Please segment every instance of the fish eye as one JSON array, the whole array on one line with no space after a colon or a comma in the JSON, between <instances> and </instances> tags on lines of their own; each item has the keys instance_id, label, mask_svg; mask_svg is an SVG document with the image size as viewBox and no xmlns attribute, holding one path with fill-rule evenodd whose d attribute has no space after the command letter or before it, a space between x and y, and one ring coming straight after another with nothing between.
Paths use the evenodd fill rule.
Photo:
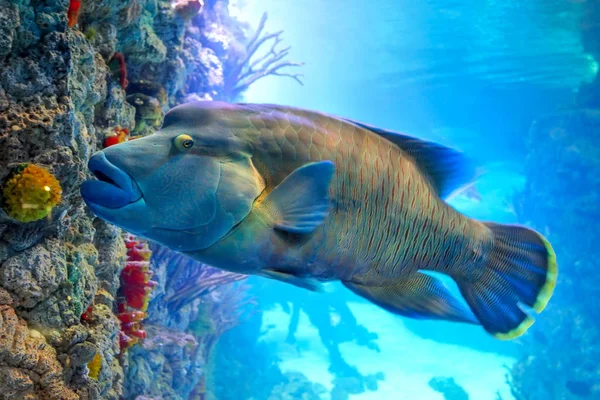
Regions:
<instances>
[{"instance_id":1,"label":"fish eye","mask_svg":"<svg viewBox=\"0 0 600 400\"><path fill-rule=\"evenodd\" d=\"M184 134L180 135L179 135L175 138L174 143L178 150L182 151L186 151L193 147L194 143L194 141L192 137L188 135Z\"/></svg>"}]
</instances>

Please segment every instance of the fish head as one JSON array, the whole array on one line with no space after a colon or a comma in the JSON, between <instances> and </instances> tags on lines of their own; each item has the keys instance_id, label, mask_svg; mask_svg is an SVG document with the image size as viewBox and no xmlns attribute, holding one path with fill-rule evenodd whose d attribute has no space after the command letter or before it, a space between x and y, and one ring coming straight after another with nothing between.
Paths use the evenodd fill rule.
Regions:
<instances>
[{"instance_id":1,"label":"fish head","mask_svg":"<svg viewBox=\"0 0 600 400\"><path fill-rule=\"evenodd\" d=\"M91 210L99 217L132 233L159 243L177 251L196 251L208 248L226 235L231 229L248 215L254 201L265 188L264 180L254 167L251 157L251 147L247 141L236 135L228 116L235 114L234 106L215 102L197 102L176 107L166 114L162 129L152 135L111 146L93 155L87 166L97 179L84 182L81 188L82 197Z\"/></svg>"}]
</instances>

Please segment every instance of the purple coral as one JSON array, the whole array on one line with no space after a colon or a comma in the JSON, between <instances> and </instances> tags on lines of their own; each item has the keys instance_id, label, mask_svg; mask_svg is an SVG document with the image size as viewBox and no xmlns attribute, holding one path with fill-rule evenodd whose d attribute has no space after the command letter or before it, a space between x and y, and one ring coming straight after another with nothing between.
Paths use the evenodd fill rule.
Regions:
<instances>
[{"instance_id":1,"label":"purple coral","mask_svg":"<svg viewBox=\"0 0 600 400\"><path fill-rule=\"evenodd\" d=\"M225 284L242 280L246 278L246 275L233 273L209 266L163 247L153 250L153 263L166 263L174 268L174 273L169 277L165 290L165 294L164 301L168 303L168 307L173 310L177 310L214 291L220 286Z\"/></svg>"}]
</instances>

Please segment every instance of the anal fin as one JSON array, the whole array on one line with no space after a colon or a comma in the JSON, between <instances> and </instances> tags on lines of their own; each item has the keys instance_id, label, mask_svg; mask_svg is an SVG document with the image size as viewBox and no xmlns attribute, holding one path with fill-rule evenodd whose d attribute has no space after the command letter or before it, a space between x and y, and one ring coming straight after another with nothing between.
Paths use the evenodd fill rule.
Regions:
<instances>
[{"instance_id":1,"label":"anal fin","mask_svg":"<svg viewBox=\"0 0 600 400\"><path fill-rule=\"evenodd\" d=\"M262 269L257 275L268 278L284 282L302 288L317 292L323 292L325 291L321 282L313 278L308 278L298 277L292 274L285 272L272 269Z\"/></svg>"},{"instance_id":2,"label":"anal fin","mask_svg":"<svg viewBox=\"0 0 600 400\"><path fill-rule=\"evenodd\" d=\"M458 301L439 280L431 276L417 272L403 279L386 281L377 286L365 285L349 282L342 282L345 286L360 296L369 300L392 313L416 319L434 319L475 324L480 324L469 309Z\"/></svg>"}]
</instances>

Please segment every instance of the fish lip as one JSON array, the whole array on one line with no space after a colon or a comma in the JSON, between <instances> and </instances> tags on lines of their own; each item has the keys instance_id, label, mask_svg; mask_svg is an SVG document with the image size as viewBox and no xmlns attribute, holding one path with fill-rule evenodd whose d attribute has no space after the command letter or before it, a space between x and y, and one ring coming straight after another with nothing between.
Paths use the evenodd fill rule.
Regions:
<instances>
[{"instance_id":1,"label":"fish lip","mask_svg":"<svg viewBox=\"0 0 600 400\"><path fill-rule=\"evenodd\" d=\"M96 180L88 180L84 182L81 187L81 192L86 202L91 203L110 208L120 208L137 201L143 197L141 192L136 182L124 171L109 161L104 152L102 151L93 155L88 162L88 168L92 174L96 177ZM101 192L105 193L102 197L97 194Z\"/></svg>"},{"instance_id":2,"label":"fish lip","mask_svg":"<svg viewBox=\"0 0 600 400\"><path fill-rule=\"evenodd\" d=\"M88 168L97 179L112 184L129 193L133 193L132 178L123 171L108 161L104 152L99 152L90 158L88 162Z\"/></svg>"}]
</instances>

